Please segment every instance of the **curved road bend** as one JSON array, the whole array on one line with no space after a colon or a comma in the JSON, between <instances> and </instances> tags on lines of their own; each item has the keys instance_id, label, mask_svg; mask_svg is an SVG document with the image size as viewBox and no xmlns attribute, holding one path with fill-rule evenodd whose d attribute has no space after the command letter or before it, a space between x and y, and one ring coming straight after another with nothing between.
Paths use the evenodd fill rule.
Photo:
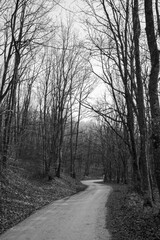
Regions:
<instances>
[{"instance_id":1,"label":"curved road bend","mask_svg":"<svg viewBox=\"0 0 160 240\"><path fill-rule=\"evenodd\" d=\"M39 210L23 221L0 236L0 240L107 240L111 239L111 237L105 226L106 210L107 212L105 205L108 197L112 187L98 183L99 180L90 181L83 181L84 184L88 185L88 188L84 191L70 197L55 201L47 206Z\"/></svg>"}]
</instances>

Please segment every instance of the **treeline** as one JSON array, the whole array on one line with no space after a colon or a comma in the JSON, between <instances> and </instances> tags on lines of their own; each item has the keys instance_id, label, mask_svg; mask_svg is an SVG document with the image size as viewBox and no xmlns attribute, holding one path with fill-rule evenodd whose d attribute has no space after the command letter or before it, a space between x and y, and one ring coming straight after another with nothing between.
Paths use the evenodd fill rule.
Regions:
<instances>
[{"instance_id":1,"label":"treeline","mask_svg":"<svg viewBox=\"0 0 160 240\"><path fill-rule=\"evenodd\" d=\"M93 70L98 77L103 80L109 92L112 97L112 101L108 100L106 95L101 103L94 107L94 111L100 116L101 122L101 132L102 142L106 142L106 148L108 159L105 163L106 167L106 178L112 178L107 174L111 174L116 171L118 181L121 176L119 172L123 173L122 177L126 182L126 176L129 183L138 191L142 193L151 202L153 201L152 194L153 185L156 184L160 194L160 117L159 94L159 71L160 67L159 60L160 18L159 10L160 6L159 2L150 0L143 1L133 0L125 1L127 0L113 1L109 0L103 1L95 1L85 0L86 5L84 11L86 18L86 28L89 34L89 39L88 48L92 57L98 62L101 67L101 73L93 66ZM109 169L116 164L117 167L110 171ZM109 161L114 158L113 162Z\"/></svg>"}]
</instances>

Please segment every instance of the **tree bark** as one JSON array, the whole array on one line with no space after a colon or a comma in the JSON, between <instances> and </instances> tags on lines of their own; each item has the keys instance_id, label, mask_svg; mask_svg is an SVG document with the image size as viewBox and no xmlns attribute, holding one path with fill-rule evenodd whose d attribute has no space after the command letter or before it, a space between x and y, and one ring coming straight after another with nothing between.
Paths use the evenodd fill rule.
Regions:
<instances>
[{"instance_id":1,"label":"tree bark","mask_svg":"<svg viewBox=\"0 0 160 240\"><path fill-rule=\"evenodd\" d=\"M158 87L159 65L159 52L156 40L155 29L153 11L153 4L152 0L145 0L145 10L146 30L147 40L150 54L151 68L151 70L149 78L149 90L150 106L151 110L152 130L152 135L153 155L155 167L155 173L158 189L160 195L160 162L159 158L160 154L160 108L158 96Z\"/></svg>"},{"instance_id":2,"label":"tree bark","mask_svg":"<svg viewBox=\"0 0 160 240\"><path fill-rule=\"evenodd\" d=\"M139 12L138 0L134 0L133 13L133 28L134 38L133 36L134 42L135 63L136 71L137 91L136 98L137 104L138 116L137 114L139 128L140 136L140 148L139 165L141 177L141 181L142 191L144 191L144 193L149 193L149 196L151 196L151 190L149 180L149 172L147 167L148 165L147 166L148 157L147 159L148 153L147 155L148 150L147 129L145 115L144 95L142 78L141 73L140 49L139 46L140 31L141 31L140 27Z\"/></svg>"}]
</instances>

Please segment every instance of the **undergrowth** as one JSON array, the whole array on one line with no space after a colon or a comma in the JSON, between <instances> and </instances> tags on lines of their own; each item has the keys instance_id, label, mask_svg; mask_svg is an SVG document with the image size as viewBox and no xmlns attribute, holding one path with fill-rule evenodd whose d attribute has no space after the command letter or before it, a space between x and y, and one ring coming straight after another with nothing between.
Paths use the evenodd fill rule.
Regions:
<instances>
[{"instance_id":1,"label":"undergrowth","mask_svg":"<svg viewBox=\"0 0 160 240\"><path fill-rule=\"evenodd\" d=\"M160 239L160 219L158 218L159 202L154 208L148 207L144 207L143 202L143 198L136 193L128 190L127 186L121 185L112 185L113 190L108 200L106 205L108 209L107 213L108 212L106 220L107 220L107 228L111 234L113 240L156 240Z\"/></svg>"}]
</instances>

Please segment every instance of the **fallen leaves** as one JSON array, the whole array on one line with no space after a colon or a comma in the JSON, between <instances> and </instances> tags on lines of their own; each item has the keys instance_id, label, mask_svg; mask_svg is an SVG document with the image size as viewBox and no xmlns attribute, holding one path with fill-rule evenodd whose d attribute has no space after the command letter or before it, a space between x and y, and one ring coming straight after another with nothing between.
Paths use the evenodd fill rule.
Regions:
<instances>
[{"instance_id":1,"label":"fallen leaves","mask_svg":"<svg viewBox=\"0 0 160 240\"><path fill-rule=\"evenodd\" d=\"M64 175L60 178L56 178L49 182L45 180L30 180L24 177L17 171L15 171L10 167L7 171L5 175L5 185L1 188L0 209L0 234L4 232L7 229L15 225L27 217L36 210L53 201L76 193L77 192L85 189L85 186L79 182L69 177Z\"/></svg>"}]
</instances>

